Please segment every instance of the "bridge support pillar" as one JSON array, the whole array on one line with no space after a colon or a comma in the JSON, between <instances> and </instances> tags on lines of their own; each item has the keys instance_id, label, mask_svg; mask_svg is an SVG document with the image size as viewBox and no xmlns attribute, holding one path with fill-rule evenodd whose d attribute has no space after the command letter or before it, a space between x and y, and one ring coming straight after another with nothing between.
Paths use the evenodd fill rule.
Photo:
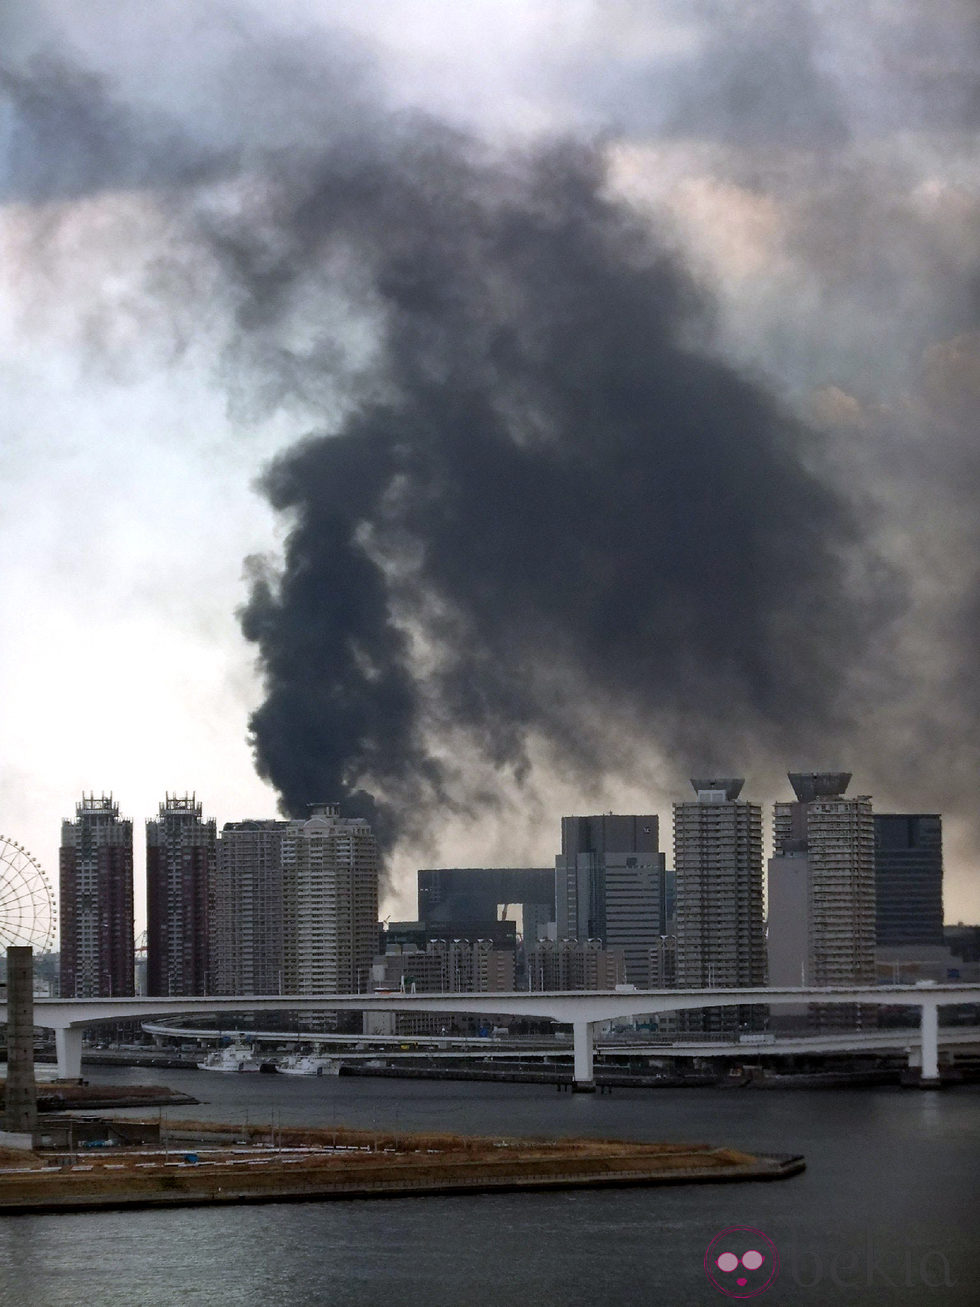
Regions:
<instances>
[{"instance_id":1,"label":"bridge support pillar","mask_svg":"<svg viewBox=\"0 0 980 1307\"><path fill-rule=\"evenodd\" d=\"M82 1029L69 1027L55 1029L58 1078L63 1079L79 1079L81 1075Z\"/></svg>"},{"instance_id":2,"label":"bridge support pillar","mask_svg":"<svg viewBox=\"0 0 980 1307\"><path fill-rule=\"evenodd\" d=\"M34 1071L33 952L31 946L9 946L6 950L8 1005L6 1090L3 1129L11 1134L23 1136L30 1140L37 1128L37 1101Z\"/></svg>"},{"instance_id":3,"label":"bridge support pillar","mask_svg":"<svg viewBox=\"0 0 980 1307\"><path fill-rule=\"evenodd\" d=\"M921 1067L920 1086L926 1088L940 1086L938 1059L938 1005L934 1003L922 1003L921 1008L920 1030L921 1042Z\"/></svg>"},{"instance_id":4,"label":"bridge support pillar","mask_svg":"<svg viewBox=\"0 0 980 1307\"><path fill-rule=\"evenodd\" d=\"M596 1089L593 1063L594 1045L594 1022L576 1021L573 1025L574 1055L573 1092L593 1093Z\"/></svg>"}]
</instances>

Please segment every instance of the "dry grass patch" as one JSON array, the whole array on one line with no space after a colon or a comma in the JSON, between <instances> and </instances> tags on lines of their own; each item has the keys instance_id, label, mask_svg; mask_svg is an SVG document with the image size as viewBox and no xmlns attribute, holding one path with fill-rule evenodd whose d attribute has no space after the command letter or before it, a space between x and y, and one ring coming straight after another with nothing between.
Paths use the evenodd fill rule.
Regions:
<instances>
[{"instance_id":1,"label":"dry grass patch","mask_svg":"<svg viewBox=\"0 0 980 1307\"><path fill-rule=\"evenodd\" d=\"M44 1160L35 1153L29 1150L0 1147L0 1168L31 1169L45 1165Z\"/></svg>"}]
</instances>

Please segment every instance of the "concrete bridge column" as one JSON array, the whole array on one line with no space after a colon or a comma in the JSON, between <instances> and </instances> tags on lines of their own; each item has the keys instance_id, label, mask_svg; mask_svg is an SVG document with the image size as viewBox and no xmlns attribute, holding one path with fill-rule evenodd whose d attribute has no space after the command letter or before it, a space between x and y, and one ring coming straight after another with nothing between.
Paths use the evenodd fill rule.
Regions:
<instances>
[{"instance_id":1,"label":"concrete bridge column","mask_svg":"<svg viewBox=\"0 0 980 1307\"><path fill-rule=\"evenodd\" d=\"M593 1061L594 1043L594 1022L576 1021L573 1025L574 1051L574 1065L573 1092L595 1092Z\"/></svg>"},{"instance_id":2,"label":"concrete bridge column","mask_svg":"<svg viewBox=\"0 0 980 1307\"><path fill-rule=\"evenodd\" d=\"M921 1072L920 1085L924 1087L938 1087L940 1083L938 1060L938 1005L934 1003L921 1003L920 1033L921 1039Z\"/></svg>"},{"instance_id":3,"label":"concrete bridge column","mask_svg":"<svg viewBox=\"0 0 980 1307\"><path fill-rule=\"evenodd\" d=\"M7 1015L7 1062L4 1128L7 1132L31 1136L37 1127L37 1108L34 1066L33 965L33 951L31 946L9 946L6 951L8 1008Z\"/></svg>"},{"instance_id":4,"label":"concrete bridge column","mask_svg":"<svg viewBox=\"0 0 980 1307\"><path fill-rule=\"evenodd\" d=\"M60 1079L79 1079L81 1075L82 1028L56 1028L55 1033L58 1075Z\"/></svg>"}]
</instances>

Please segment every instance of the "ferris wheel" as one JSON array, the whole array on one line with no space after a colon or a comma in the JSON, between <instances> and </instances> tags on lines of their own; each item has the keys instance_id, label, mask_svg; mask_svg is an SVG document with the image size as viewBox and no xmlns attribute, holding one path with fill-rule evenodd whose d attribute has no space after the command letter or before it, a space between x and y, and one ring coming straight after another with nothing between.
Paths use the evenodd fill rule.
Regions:
<instances>
[{"instance_id":1,"label":"ferris wheel","mask_svg":"<svg viewBox=\"0 0 980 1307\"><path fill-rule=\"evenodd\" d=\"M39 952L49 951L54 946L56 919L53 890L47 876L35 858L22 845L0 834L0 949L12 945L31 945Z\"/></svg>"}]
</instances>

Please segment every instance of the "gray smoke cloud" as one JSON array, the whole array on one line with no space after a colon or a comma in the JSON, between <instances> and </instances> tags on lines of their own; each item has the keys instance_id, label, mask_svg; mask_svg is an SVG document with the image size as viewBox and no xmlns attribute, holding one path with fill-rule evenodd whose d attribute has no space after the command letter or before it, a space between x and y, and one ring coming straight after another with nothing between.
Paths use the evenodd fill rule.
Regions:
<instances>
[{"instance_id":1,"label":"gray smoke cloud","mask_svg":"<svg viewBox=\"0 0 980 1307\"><path fill-rule=\"evenodd\" d=\"M260 649L269 694L252 719L259 764L295 809L317 793L345 793L368 781L385 795L385 825L451 796L444 769L428 744L451 729L465 732L497 766L522 774L532 733L581 774L610 765L616 742L599 721L585 726L580 704L592 700L623 705L668 751L719 751L731 732L769 748L825 738L844 723L841 688L882 610L848 573L847 561L863 537L854 513L809 466L814 436L762 387L711 355L703 298L678 263L618 204L607 197L601 152L569 143L502 160L481 158L473 142L429 123L411 122L384 156L322 156L278 184L274 251L225 230L220 244L239 290L240 313L268 328L344 253L363 271L379 339L367 398L356 402L343 422L280 456L264 479L264 491L292 523L281 574L256 577L242 630ZM412 651L421 639L434 651L426 661Z\"/></svg>"},{"instance_id":2,"label":"gray smoke cloud","mask_svg":"<svg viewBox=\"0 0 980 1307\"><path fill-rule=\"evenodd\" d=\"M17 110L4 154L0 202L11 200L39 203L82 197L107 188L193 186L230 167L232 162L196 146L176 124L163 115L139 114L112 99L104 78L51 56L39 56L25 69L0 66L0 91Z\"/></svg>"},{"instance_id":3,"label":"gray smoke cloud","mask_svg":"<svg viewBox=\"0 0 980 1307\"><path fill-rule=\"evenodd\" d=\"M151 189L168 209L181 242L164 256L194 271L227 325L219 372L239 414L290 411L309 433L268 467L260 487L287 527L282 561L252 559L240 627L259 655L266 696L251 719L257 766L296 814L313 800L340 798L373 818L389 846L419 830L437 805L474 813L500 797L465 772L468 751L498 770L501 789L531 785L539 745L557 771L582 780L627 771L637 740L649 740L680 779L691 761L731 762L770 778L788 766L837 765L919 784L918 801L969 811L969 761L980 713L972 667L980 589L969 555L978 538L973 394L979 204L960 160L977 111L976 13L960 4L932 23L929 5L910 4L902 21L872 2L832 18L820 4L672 7L698 34L682 51L597 68L587 41L560 83L590 123L612 121L621 137L560 137L493 149L472 130L388 106L369 63L349 42L287 42L252 25L197 56L221 89L210 102L198 89L193 124L52 59L9 71L5 87L16 109L6 195L42 201L123 186ZM682 244L616 196L609 163L622 144L677 148L694 142L704 171L738 196L766 199L780 220L771 281L737 312L690 272ZM907 745L916 737L950 763L927 782ZM607 32L627 31L645 5L601 6ZM963 565L939 577L951 532ZM732 361L753 354L780 382Z\"/></svg>"},{"instance_id":4,"label":"gray smoke cloud","mask_svg":"<svg viewBox=\"0 0 980 1307\"><path fill-rule=\"evenodd\" d=\"M851 134L833 80L819 67L819 25L809 4L783 0L756 0L751 4L687 3L677 8L678 17L699 23L699 38L681 58L625 61L596 85L584 67L578 91L601 105L603 113L633 134L656 134L659 139L680 136L739 147L827 149L841 147ZM626 5L638 18L642 21L641 7Z\"/></svg>"}]
</instances>

